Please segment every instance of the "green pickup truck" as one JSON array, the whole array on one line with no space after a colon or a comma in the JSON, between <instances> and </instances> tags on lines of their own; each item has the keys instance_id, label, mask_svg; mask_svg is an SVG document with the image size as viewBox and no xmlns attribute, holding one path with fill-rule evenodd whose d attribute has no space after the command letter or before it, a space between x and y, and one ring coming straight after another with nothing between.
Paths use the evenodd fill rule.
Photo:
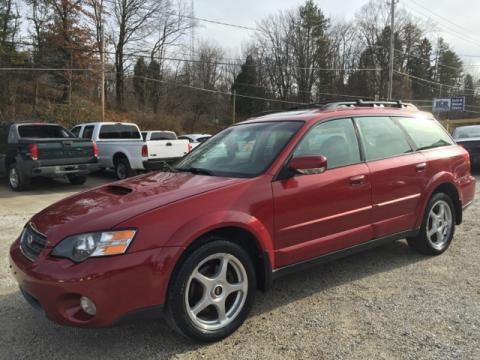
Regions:
<instances>
[{"instance_id":1,"label":"green pickup truck","mask_svg":"<svg viewBox=\"0 0 480 360\"><path fill-rule=\"evenodd\" d=\"M90 140L77 138L70 132L60 125L47 123L0 123L0 175L6 175L11 189L15 191L20 191L29 187L32 177L67 177L71 184L78 185L85 183L88 173L97 169L97 152L96 145Z\"/></svg>"}]
</instances>

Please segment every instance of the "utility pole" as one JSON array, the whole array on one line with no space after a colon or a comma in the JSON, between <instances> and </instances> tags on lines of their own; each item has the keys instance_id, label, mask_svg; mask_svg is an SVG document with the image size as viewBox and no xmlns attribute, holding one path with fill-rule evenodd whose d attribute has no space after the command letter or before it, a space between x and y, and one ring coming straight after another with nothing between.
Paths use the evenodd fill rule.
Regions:
<instances>
[{"instance_id":1,"label":"utility pole","mask_svg":"<svg viewBox=\"0 0 480 360\"><path fill-rule=\"evenodd\" d=\"M234 88L233 93L233 97L232 95L233 101L233 107L232 105L233 109L232 118L232 123L235 124L236 118L236 91Z\"/></svg>"},{"instance_id":2,"label":"utility pole","mask_svg":"<svg viewBox=\"0 0 480 360\"><path fill-rule=\"evenodd\" d=\"M105 68L104 39L104 35L103 12L103 0L100 5L101 6L100 11L100 42L101 70L101 122L105 122Z\"/></svg>"},{"instance_id":3,"label":"utility pole","mask_svg":"<svg viewBox=\"0 0 480 360\"><path fill-rule=\"evenodd\" d=\"M390 32L391 30L390 39L390 53L389 58L390 56L389 72L388 95L387 100L390 101L392 100L393 92L393 82L394 60L394 38L395 34L394 30L395 20L395 8L396 2L399 0L391 0L391 17Z\"/></svg>"}]
</instances>

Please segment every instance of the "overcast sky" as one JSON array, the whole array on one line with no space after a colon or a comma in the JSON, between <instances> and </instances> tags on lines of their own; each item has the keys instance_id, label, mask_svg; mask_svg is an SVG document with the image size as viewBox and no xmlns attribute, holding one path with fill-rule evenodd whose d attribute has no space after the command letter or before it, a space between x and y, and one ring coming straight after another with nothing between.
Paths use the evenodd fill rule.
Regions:
<instances>
[{"instance_id":1,"label":"overcast sky","mask_svg":"<svg viewBox=\"0 0 480 360\"><path fill-rule=\"evenodd\" d=\"M480 65L480 0L401 0L397 6L405 8L420 19L425 20L429 18L437 24L437 30L428 36L433 39L441 35L459 55L473 55L478 57L462 57L467 71L478 73L480 69L478 66L469 67L468 65ZM264 17L281 9L290 9L302 4L305 0L194 0L195 16L225 22L253 27ZM228 49L229 55L239 55L241 44L251 36L253 31L230 28L224 26L200 22L195 34L197 40L202 39L213 40L223 47ZM328 17L347 20L353 18L358 9L368 1L366 0L317 0L316 2ZM440 18L432 14L426 8L440 16Z\"/></svg>"}]
</instances>

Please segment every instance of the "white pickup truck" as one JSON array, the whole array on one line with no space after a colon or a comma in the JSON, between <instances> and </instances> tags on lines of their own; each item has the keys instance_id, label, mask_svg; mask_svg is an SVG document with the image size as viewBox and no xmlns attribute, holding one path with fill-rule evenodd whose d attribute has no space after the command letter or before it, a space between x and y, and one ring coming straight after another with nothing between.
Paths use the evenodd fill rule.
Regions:
<instances>
[{"instance_id":1,"label":"white pickup truck","mask_svg":"<svg viewBox=\"0 0 480 360\"><path fill-rule=\"evenodd\" d=\"M148 161L143 163L147 170L155 170L163 167L165 162L172 162L186 155L191 151L192 147L188 140L178 140L175 132L169 131L143 131L142 136L144 143L143 154L147 155Z\"/></svg>"},{"instance_id":2,"label":"white pickup truck","mask_svg":"<svg viewBox=\"0 0 480 360\"><path fill-rule=\"evenodd\" d=\"M80 124L71 129L72 133L79 138L90 139L97 144L98 152L98 163L101 169L114 168L117 179L124 179L134 175L139 171L150 170L163 167L166 160L172 160L173 156L169 153L160 154L155 154L155 158L150 156L149 144L144 142L140 130L136 124L130 123L100 122ZM185 155L183 150L177 154L176 159Z\"/></svg>"}]
</instances>

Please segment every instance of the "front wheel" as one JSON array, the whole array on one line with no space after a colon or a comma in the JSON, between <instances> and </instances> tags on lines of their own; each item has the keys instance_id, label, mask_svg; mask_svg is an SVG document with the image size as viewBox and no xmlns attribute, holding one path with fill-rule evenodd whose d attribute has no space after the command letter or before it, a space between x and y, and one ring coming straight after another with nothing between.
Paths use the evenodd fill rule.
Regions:
<instances>
[{"instance_id":1,"label":"front wheel","mask_svg":"<svg viewBox=\"0 0 480 360\"><path fill-rule=\"evenodd\" d=\"M438 255L447 250L453 238L455 227L455 209L452 200L447 194L441 193L436 193L430 200L426 209L421 229L419 233L416 237L407 239L409 245L414 249L424 254L431 255Z\"/></svg>"},{"instance_id":2,"label":"front wheel","mask_svg":"<svg viewBox=\"0 0 480 360\"><path fill-rule=\"evenodd\" d=\"M206 244L191 253L173 276L169 288L167 299L167 318L174 329L181 334L198 341L207 342L215 341L225 338L236 330L245 320L253 304L256 288L256 279L253 265L249 256L242 247L223 238Z\"/></svg>"}]
</instances>

